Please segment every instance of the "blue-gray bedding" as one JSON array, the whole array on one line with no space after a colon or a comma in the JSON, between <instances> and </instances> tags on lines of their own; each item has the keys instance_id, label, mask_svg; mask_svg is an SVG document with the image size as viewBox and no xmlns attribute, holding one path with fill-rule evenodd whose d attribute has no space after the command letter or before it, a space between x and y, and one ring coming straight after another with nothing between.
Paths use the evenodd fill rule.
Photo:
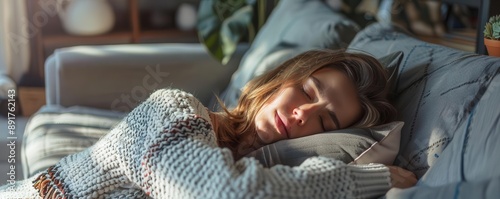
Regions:
<instances>
[{"instance_id":1,"label":"blue-gray bedding","mask_svg":"<svg viewBox=\"0 0 500 199\"><path fill-rule=\"evenodd\" d=\"M395 104L399 112L398 119L405 122L401 135L400 155L396 159L396 164L413 172L420 178L417 186L407 190L392 190L387 194L387 198L497 198L500 194L500 168L500 128L499 124L500 114L500 59L457 50L420 41L403 32L398 28L391 25L373 24L360 32L350 44L349 49L356 49L377 57L381 57L392 52L403 51L404 57L400 66L395 88L396 92Z\"/></svg>"}]
</instances>

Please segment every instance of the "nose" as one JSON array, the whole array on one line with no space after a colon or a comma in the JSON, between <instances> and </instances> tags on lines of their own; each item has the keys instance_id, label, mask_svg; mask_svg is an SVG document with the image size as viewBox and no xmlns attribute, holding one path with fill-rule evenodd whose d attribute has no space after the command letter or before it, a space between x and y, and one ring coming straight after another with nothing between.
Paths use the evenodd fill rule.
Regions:
<instances>
[{"instance_id":1,"label":"nose","mask_svg":"<svg viewBox=\"0 0 500 199\"><path fill-rule=\"evenodd\" d=\"M298 107L294 108L293 113L294 118L295 118L298 125L304 125L308 120L310 118L314 117L314 116L319 114L319 109L320 111L323 107L321 104L317 103L313 104L304 104Z\"/></svg>"}]
</instances>

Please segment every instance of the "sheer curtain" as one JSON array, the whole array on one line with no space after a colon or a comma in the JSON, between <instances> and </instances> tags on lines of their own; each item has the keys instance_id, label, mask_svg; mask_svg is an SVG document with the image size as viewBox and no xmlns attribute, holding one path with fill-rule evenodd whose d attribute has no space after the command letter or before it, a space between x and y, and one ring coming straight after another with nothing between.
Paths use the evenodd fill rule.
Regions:
<instances>
[{"instance_id":1,"label":"sheer curtain","mask_svg":"<svg viewBox=\"0 0 500 199\"><path fill-rule=\"evenodd\" d=\"M0 0L0 97L2 97L2 93L13 81L19 83L20 80L23 74L27 72L29 67L29 44L30 36L28 33L28 24L26 6L26 0Z\"/></svg>"}]
</instances>

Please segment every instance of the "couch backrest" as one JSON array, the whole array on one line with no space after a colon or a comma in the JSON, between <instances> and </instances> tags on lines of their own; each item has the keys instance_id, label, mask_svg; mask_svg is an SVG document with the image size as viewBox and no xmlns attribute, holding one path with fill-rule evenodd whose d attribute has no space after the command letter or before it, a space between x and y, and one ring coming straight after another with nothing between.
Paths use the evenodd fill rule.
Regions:
<instances>
[{"instance_id":1,"label":"couch backrest","mask_svg":"<svg viewBox=\"0 0 500 199\"><path fill-rule=\"evenodd\" d=\"M45 66L47 102L48 105L60 105L66 107L77 105L111 110L128 112L145 99L155 90L162 88L170 87L182 89L192 93L206 105L220 92L225 89L243 54L248 48L247 44L240 45L228 65L223 65L210 56L202 44L136 44L93 46L81 46L58 49L46 62Z\"/></svg>"}]
</instances>

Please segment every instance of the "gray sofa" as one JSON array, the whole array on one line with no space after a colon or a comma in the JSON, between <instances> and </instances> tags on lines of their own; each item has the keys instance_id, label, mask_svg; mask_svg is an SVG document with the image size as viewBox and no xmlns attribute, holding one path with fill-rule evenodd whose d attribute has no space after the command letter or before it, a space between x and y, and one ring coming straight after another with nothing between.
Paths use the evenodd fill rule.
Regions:
<instances>
[{"instance_id":1,"label":"gray sofa","mask_svg":"<svg viewBox=\"0 0 500 199\"><path fill-rule=\"evenodd\" d=\"M203 103L208 106L213 98L214 94L219 94L227 85L243 53L248 49L248 45L240 45L233 60L224 67L209 55L201 44L139 44L135 45L83 46L65 48L56 50L45 63L46 95L47 104L31 117L26 126L21 152L22 157L24 177L26 178L54 164L64 156L80 151L92 145L128 112L145 99L155 90L168 87L178 88L191 92Z\"/></svg>"},{"instance_id":2,"label":"gray sofa","mask_svg":"<svg viewBox=\"0 0 500 199\"><path fill-rule=\"evenodd\" d=\"M398 110L398 119L405 122L401 135L401 146L395 164L414 172L420 178L417 186L405 190L391 189L385 197L390 198L497 198L500 194L500 170L496 168L499 163L500 151L500 59L457 50L420 41L401 29L388 24L372 24L362 30L350 20L327 9L321 1L289 1L283 0L274 11L252 44L239 46L237 54L228 66L222 66L209 56L200 44L166 44L99 46L83 46L57 50L46 63L47 105L31 118L26 128L22 149L23 166L25 178L54 164L61 158L91 145L103 135L133 107L155 89L166 87L180 88L191 92L210 108L214 107L213 94L221 94L225 102L231 105L237 97L239 88L247 81L257 75L276 66L280 62L305 50L317 48L345 48L349 51L366 53L379 58L391 53L400 52L404 55L398 68L397 79L393 87L394 103ZM300 16L299 20L289 16Z\"/></svg>"}]
</instances>

